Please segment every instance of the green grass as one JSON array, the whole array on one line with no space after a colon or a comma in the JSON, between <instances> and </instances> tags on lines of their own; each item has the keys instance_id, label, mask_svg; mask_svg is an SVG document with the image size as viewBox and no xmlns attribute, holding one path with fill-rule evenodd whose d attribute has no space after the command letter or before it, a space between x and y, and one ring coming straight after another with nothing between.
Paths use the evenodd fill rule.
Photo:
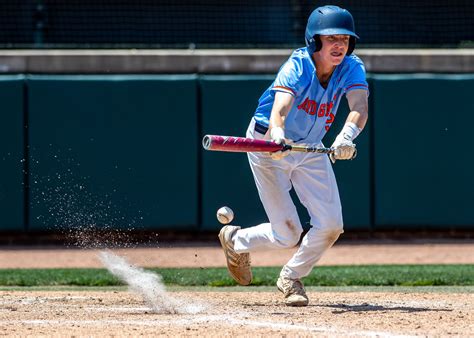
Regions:
<instances>
[{"instance_id":1,"label":"green grass","mask_svg":"<svg viewBox=\"0 0 474 338\"><path fill-rule=\"evenodd\" d=\"M305 286L444 286L474 286L474 265L371 265L369 266L326 266L314 268L310 275L303 279ZM92 286L96 287L107 286L118 286L123 284L104 269L0 269L0 286ZM164 268L162 269L149 269L160 274L167 286L235 286L236 284L229 276L225 268ZM273 286L281 268L273 267L253 267L254 279L251 285L260 286Z\"/></svg>"}]
</instances>

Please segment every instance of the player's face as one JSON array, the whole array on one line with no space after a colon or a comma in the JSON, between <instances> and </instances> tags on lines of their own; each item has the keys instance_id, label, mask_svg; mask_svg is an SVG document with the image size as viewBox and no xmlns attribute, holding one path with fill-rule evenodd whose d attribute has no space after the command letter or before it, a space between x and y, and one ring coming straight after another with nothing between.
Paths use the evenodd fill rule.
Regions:
<instances>
[{"instance_id":1,"label":"player's face","mask_svg":"<svg viewBox=\"0 0 474 338\"><path fill-rule=\"evenodd\" d=\"M349 45L350 35L323 35L319 38L321 38L322 46L320 53L324 60L325 60L332 65L335 66L339 65L342 61L347 52Z\"/></svg>"}]
</instances>

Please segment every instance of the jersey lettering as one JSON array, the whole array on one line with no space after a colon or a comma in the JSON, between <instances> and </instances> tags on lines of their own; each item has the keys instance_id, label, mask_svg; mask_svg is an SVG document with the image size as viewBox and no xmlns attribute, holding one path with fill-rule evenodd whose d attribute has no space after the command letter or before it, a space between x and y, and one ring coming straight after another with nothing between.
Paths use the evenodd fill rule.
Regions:
<instances>
[{"instance_id":1,"label":"jersey lettering","mask_svg":"<svg viewBox=\"0 0 474 338\"><path fill-rule=\"evenodd\" d=\"M329 127L331 125L334 120L335 116L333 113L329 113L329 116L327 120L326 119L326 123Z\"/></svg>"},{"instance_id":2,"label":"jersey lettering","mask_svg":"<svg viewBox=\"0 0 474 338\"><path fill-rule=\"evenodd\" d=\"M311 115L315 115L316 111L317 103L315 100L312 100L307 97L304 101L304 102L297 106L298 109L300 110L304 110L307 114Z\"/></svg>"},{"instance_id":3,"label":"jersey lettering","mask_svg":"<svg viewBox=\"0 0 474 338\"><path fill-rule=\"evenodd\" d=\"M334 105L333 101L332 103L331 101L327 106L326 110L326 114L324 115L329 116L331 113L332 109Z\"/></svg>"},{"instance_id":4,"label":"jersey lettering","mask_svg":"<svg viewBox=\"0 0 474 338\"><path fill-rule=\"evenodd\" d=\"M314 100L312 100L307 97L301 104L296 107L300 110L304 110L307 114L311 115L315 115L317 110L317 117L327 117L325 124L326 132L330 127L334 121L335 115L331 112L334 106L334 102L326 103L321 103L317 109L317 102ZM338 97L335 95L336 99Z\"/></svg>"},{"instance_id":5,"label":"jersey lettering","mask_svg":"<svg viewBox=\"0 0 474 338\"><path fill-rule=\"evenodd\" d=\"M318 111L318 117L322 117L325 116L326 109L326 105L327 104L323 103L321 104L320 105Z\"/></svg>"}]
</instances>

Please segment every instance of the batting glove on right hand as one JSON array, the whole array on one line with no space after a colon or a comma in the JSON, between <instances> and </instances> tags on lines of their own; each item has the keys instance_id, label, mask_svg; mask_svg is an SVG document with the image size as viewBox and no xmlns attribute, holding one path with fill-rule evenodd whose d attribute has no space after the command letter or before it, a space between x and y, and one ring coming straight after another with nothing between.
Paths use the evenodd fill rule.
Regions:
<instances>
[{"instance_id":1,"label":"batting glove on right hand","mask_svg":"<svg viewBox=\"0 0 474 338\"><path fill-rule=\"evenodd\" d=\"M275 127L270 130L270 136L272 141L278 144L284 145L285 143L285 139L284 130L280 127ZM289 151L280 151L282 150L270 153L271 158L275 160L280 160L288 155L289 155Z\"/></svg>"},{"instance_id":2,"label":"batting glove on right hand","mask_svg":"<svg viewBox=\"0 0 474 338\"><path fill-rule=\"evenodd\" d=\"M330 154L330 158L333 163L337 160L351 160L355 158L357 154L356 145L349 139L345 139L343 135L339 134L336 138L331 148L333 148L334 152Z\"/></svg>"}]
</instances>

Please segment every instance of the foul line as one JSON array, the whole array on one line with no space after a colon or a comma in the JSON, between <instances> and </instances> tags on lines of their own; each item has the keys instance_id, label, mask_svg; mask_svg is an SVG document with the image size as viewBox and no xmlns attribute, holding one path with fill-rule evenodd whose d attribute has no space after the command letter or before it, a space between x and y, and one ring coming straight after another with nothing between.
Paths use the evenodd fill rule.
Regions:
<instances>
[{"instance_id":1,"label":"foul line","mask_svg":"<svg viewBox=\"0 0 474 338\"><path fill-rule=\"evenodd\" d=\"M208 316L191 317L169 320L78 320L16 320L0 321L0 325L15 324L38 325L76 325L80 324L93 325L124 325L147 326L156 326L173 324L178 325L189 325L195 323L202 323L217 322L222 325L243 325L263 328L305 331L324 333L349 335L354 336L377 337L395 337L399 338L412 337L418 336L398 335L393 333L380 331L371 331L365 330L359 331L335 329L330 327L295 324L277 323L269 321L258 321L242 319L237 319L233 316L225 315L206 315Z\"/></svg>"}]
</instances>

